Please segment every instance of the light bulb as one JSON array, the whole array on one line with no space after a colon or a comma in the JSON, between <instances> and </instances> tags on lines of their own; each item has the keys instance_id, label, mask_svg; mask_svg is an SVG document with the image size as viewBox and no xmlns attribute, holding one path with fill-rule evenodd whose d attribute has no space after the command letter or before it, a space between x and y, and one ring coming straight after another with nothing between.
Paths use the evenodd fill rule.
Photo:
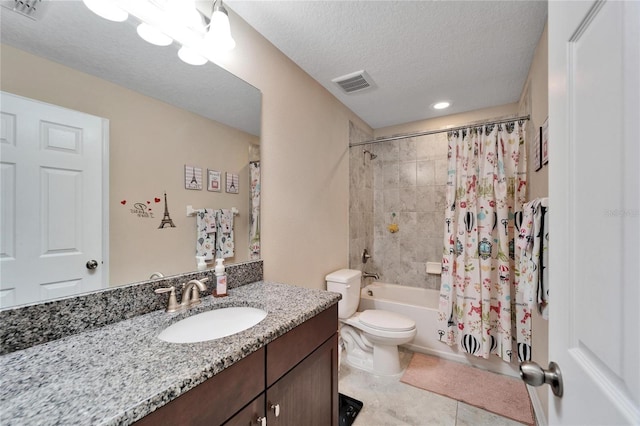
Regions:
<instances>
[{"instance_id":1,"label":"light bulb","mask_svg":"<svg viewBox=\"0 0 640 426\"><path fill-rule=\"evenodd\" d=\"M179 49L178 54L179 58L184 62L193 65L201 65L206 64L208 60L204 57L198 53L192 48L185 46L183 46Z\"/></svg>"},{"instance_id":2,"label":"light bulb","mask_svg":"<svg viewBox=\"0 0 640 426\"><path fill-rule=\"evenodd\" d=\"M146 41L152 44L159 46L167 46L173 43L173 39L166 35L156 28L146 23L141 23L137 28L137 32L140 37Z\"/></svg>"},{"instance_id":3,"label":"light bulb","mask_svg":"<svg viewBox=\"0 0 640 426\"><path fill-rule=\"evenodd\" d=\"M122 22L128 20L128 13L124 10L119 7L109 0L83 0L83 2L87 8L91 10L92 12L105 19L116 22Z\"/></svg>"},{"instance_id":4,"label":"light bulb","mask_svg":"<svg viewBox=\"0 0 640 426\"><path fill-rule=\"evenodd\" d=\"M235 42L231 35L228 14L221 4L216 3L214 7L214 11L211 17L209 30L205 37L205 41L212 49L216 50L227 51L233 49L235 46Z\"/></svg>"}]
</instances>

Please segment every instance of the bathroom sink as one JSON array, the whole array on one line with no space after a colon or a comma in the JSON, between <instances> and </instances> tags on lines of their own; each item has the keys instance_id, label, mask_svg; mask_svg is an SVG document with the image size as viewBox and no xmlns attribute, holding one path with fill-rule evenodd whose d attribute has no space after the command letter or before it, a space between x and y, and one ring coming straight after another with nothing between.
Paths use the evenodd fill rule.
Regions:
<instances>
[{"instance_id":1,"label":"bathroom sink","mask_svg":"<svg viewBox=\"0 0 640 426\"><path fill-rule=\"evenodd\" d=\"M228 308L216 309L198 314L184 319L164 329L157 337L161 340L172 343L192 343L212 340L232 335L245 330L257 324L267 316L267 312L258 308L246 307L230 307Z\"/></svg>"}]
</instances>

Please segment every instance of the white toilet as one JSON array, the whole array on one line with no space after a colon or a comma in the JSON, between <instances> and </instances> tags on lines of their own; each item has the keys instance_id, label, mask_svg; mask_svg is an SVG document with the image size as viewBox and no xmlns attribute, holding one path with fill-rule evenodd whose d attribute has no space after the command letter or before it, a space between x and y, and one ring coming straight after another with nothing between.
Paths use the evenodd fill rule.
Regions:
<instances>
[{"instance_id":1,"label":"white toilet","mask_svg":"<svg viewBox=\"0 0 640 426\"><path fill-rule=\"evenodd\" d=\"M398 345L410 342L416 336L416 326L415 321L403 315L392 312L380 310L367 310L363 312L356 312L360 301L360 285L362 272L358 270L342 269L326 276L327 290L343 294L338 304L338 314L340 322L340 336L346 347L346 356L341 357L350 365L382 376L398 375L402 372L398 351Z\"/></svg>"}]
</instances>

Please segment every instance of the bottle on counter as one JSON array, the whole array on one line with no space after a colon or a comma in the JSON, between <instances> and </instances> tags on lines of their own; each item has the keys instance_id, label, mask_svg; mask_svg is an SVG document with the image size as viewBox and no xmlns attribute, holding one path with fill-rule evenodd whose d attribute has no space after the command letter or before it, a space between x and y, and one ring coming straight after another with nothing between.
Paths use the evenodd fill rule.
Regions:
<instances>
[{"instance_id":1,"label":"bottle on counter","mask_svg":"<svg viewBox=\"0 0 640 426\"><path fill-rule=\"evenodd\" d=\"M215 291L214 296L219 297L223 297L227 295L227 276L225 271L225 267L223 263L224 259L219 257L216 261L215 269L214 270L216 278L216 287Z\"/></svg>"},{"instance_id":2,"label":"bottle on counter","mask_svg":"<svg viewBox=\"0 0 640 426\"><path fill-rule=\"evenodd\" d=\"M198 271L202 271L206 270L207 266L205 259L205 256L195 256L197 265L197 269Z\"/></svg>"}]
</instances>

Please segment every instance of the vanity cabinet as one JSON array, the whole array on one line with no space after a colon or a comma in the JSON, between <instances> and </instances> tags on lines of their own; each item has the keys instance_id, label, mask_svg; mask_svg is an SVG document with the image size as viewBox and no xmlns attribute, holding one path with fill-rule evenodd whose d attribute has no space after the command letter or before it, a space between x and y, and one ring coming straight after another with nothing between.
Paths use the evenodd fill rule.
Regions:
<instances>
[{"instance_id":1,"label":"vanity cabinet","mask_svg":"<svg viewBox=\"0 0 640 426\"><path fill-rule=\"evenodd\" d=\"M247 426L251 425L324 426L338 426L337 304L296 327L240 361L138 421L135 425L212 425ZM262 424L258 419L267 417Z\"/></svg>"}]
</instances>

